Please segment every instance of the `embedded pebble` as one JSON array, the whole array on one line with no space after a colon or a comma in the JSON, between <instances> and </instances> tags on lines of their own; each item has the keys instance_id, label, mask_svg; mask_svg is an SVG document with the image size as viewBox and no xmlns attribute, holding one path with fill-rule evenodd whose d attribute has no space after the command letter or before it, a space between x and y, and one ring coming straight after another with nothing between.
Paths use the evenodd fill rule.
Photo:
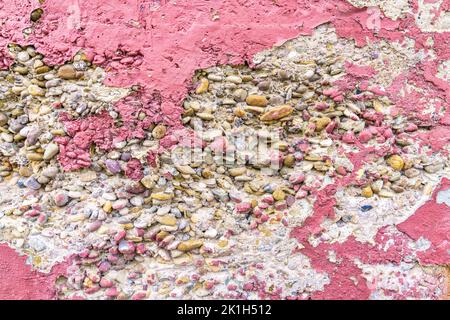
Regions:
<instances>
[{"instance_id":1,"label":"embedded pebble","mask_svg":"<svg viewBox=\"0 0 450 320\"><path fill-rule=\"evenodd\" d=\"M251 106L263 107L267 106L268 102L269 101L265 98L267 97L256 95L248 95L246 99L246 103Z\"/></svg>"},{"instance_id":2,"label":"embedded pebble","mask_svg":"<svg viewBox=\"0 0 450 320\"><path fill-rule=\"evenodd\" d=\"M64 206L68 203L69 199L68 195L64 193L59 193L55 195L54 199L55 203L58 207L62 207Z\"/></svg>"},{"instance_id":3,"label":"embedded pebble","mask_svg":"<svg viewBox=\"0 0 450 320\"><path fill-rule=\"evenodd\" d=\"M27 51L22 51L17 54L17 60L21 62L27 62L30 58L30 57Z\"/></svg>"},{"instance_id":4,"label":"embedded pebble","mask_svg":"<svg viewBox=\"0 0 450 320\"><path fill-rule=\"evenodd\" d=\"M111 173L116 174L120 172L121 170L120 164L119 162L115 160L108 159L104 161L107 168Z\"/></svg>"},{"instance_id":5,"label":"embedded pebble","mask_svg":"<svg viewBox=\"0 0 450 320\"><path fill-rule=\"evenodd\" d=\"M282 105L280 106L274 107L272 108L268 111L260 116L260 120L263 121L269 121L278 120L282 118L287 116L293 112L293 110L292 106L286 105Z\"/></svg>"},{"instance_id":6,"label":"embedded pebble","mask_svg":"<svg viewBox=\"0 0 450 320\"><path fill-rule=\"evenodd\" d=\"M152 136L156 139L160 139L164 137L166 133L166 127L163 125L158 125L153 129L152 134Z\"/></svg>"},{"instance_id":7,"label":"embedded pebble","mask_svg":"<svg viewBox=\"0 0 450 320\"><path fill-rule=\"evenodd\" d=\"M66 297L99 297L179 297L182 291L189 298L203 296L215 285L226 292L235 290L240 294L232 298L247 298L253 287L248 281L259 274L276 287L279 283L295 297L308 298L310 288L299 288L297 270L312 272L306 260L299 263L298 242L289 243L291 228L303 226L326 192L333 191L337 220L325 214L319 236L310 236L311 245L344 240L351 235L371 242L371 237L357 233L398 223L392 216L407 217L400 211L422 201L417 194L430 197L438 180L448 169L448 160L420 149L413 135L426 133L429 128L401 115L383 113L389 102L360 86L347 91L333 87L336 76L347 71L333 52L316 52L302 61L295 56L306 54L303 49L291 53L279 49L268 52L253 69L246 66L214 66L196 73L191 91L182 104L181 122L175 126L163 117L153 117L151 106L132 100L138 87L128 90L104 86L105 73L81 52L63 66L44 65L45 59L32 48L15 47L16 63L1 77L0 108L0 182L5 191L5 210L0 210L0 217L8 226L3 238L17 239L19 246L39 251L44 265L48 267L67 252L66 244L76 249L77 264L72 267L77 270L61 288ZM140 60L138 51L127 54L125 49L114 60L120 66L130 66ZM289 249L291 261L277 260L277 253ZM10 219L26 226L14 232ZM291 274L293 288L288 289L283 279ZM356 159L354 153L364 149L363 159ZM40 235L29 240L26 235L30 231ZM119 105L122 98L126 105L123 111ZM40 19L35 12L32 21ZM94 62L105 58L96 56ZM327 188L338 185L338 190Z\"/></svg>"}]
</instances>

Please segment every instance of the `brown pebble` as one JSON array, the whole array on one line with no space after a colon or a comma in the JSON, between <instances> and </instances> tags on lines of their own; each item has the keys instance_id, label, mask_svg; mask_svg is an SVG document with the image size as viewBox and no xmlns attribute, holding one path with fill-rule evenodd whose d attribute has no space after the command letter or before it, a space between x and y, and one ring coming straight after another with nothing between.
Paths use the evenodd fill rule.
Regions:
<instances>
[{"instance_id":1,"label":"brown pebble","mask_svg":"<svg viewBox=\"0 0 450 320\"><path fill-rule=\"evenodd\" d=\"M167 130L165 126L161 124L159 124L154 128L152 132L152 136L156 139L160 139L164 137L166 133Z\"/></svg>"},{"instance_id":2,"label":"brown pebble","mask_svg":"<svg viewBox=\"0 0 450 320\"><path fill-rule=\"evenodd\" d=\"M262 82L258 83L258 89L262 91L266 91L270 89L270 82L268 81L260 81Z\"/></svg>"}]
</instances>

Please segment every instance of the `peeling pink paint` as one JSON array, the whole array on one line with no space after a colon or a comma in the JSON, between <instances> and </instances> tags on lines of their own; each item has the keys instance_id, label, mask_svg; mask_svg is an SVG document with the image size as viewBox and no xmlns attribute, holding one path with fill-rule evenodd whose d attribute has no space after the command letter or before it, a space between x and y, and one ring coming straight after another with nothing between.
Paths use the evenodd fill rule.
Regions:
<instances>
[{"instance_id":1,"label":"peeling pink paint","mask_svg":"<svg viewBox=\"0 0 450 320\"><path fill-rule=\"evenodd\" d=\"M372 30L364 28L368 15L366 8L356 8L341 0L330 3L326 1L307 2L279 1L244 1L231 0L218 3L205 3L201 1L180 1L175 5L166 1L161 2L157 10L152 9L155 2L141 0L117 1L108 1L99 6L95 2L76 0L62 3L50 0L43 4L44 16L32 26L33 32L27 40L23 39L22 30L29 25L27 17L31 9L37 7L36 3L13 8L3 5L2 12L3 16L20 14L18 21L8 21L5 27L4 36L0 38L0 50L4 50L8 42L33 43L39 51L45 54L48 63L57 64L69 59L82 48L94 62L106 68L108 72L107 84L128 87L138 83L144 87L144 92L134 97L129 97L115 106L126 122L120 130L122 138L141 137L142 129L152 123L163 122L173 126L179 126L179 117L182 110L180 103L189 89L189 81L196 69L218 64L251 62L251 57L257 52L300 34L307 35L318 25L329 22L335 26L339 35L354 39L359 46L383 38L392 41L402 41L406 34L413 37L420 46L428 48L425 42L428 37L435 38L434 50L443 59L448 58L448 38L443 35L423 33L415 26L412 15L396 22L386 18L381 20L380 31L376 36ZM423 61L423 78L418 78L414 73L415 81L431 81L442 91L431 94L449 97L450 88L448 83L435 77L438 61ZM88 166L90 162L84 160L86 153L76 147L74 152L81 154L82 159L66 156L64 150L59 156L65 169L75 169ZM370 67L345 65L349 75L357 78L368 78L374 75ZM412 104L408 94L407 101L394 100L400 108L416 112L421 108L417 104L418 96ZM145 112L149 117L143 122L133 120L133 115L137 111ZM395 97L399 88L395 86L389 89L390 96ZM95 136L84 137L87 143L96 142ZM111 128L98 128L106 131L97 135L108 136ZM219 19L213 20L210 12L217 12ZM354 80L346 84L347 89L354 84ZM67 142L69 149L74 147L72 142ZM232 10L243 5L243 10ZM72 13L71 7L80 9Z\"/></svg>"}]
</instances>

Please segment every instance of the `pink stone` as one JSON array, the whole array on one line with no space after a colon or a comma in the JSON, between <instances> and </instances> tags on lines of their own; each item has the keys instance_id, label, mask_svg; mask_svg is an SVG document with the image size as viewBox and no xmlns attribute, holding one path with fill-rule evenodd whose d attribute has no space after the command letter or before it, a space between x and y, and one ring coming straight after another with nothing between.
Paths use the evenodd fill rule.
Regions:
<instances>
[{"instance_id":1,"label":"pink stone","mask_svg":"<svg viewBox=\"0 0 450 320\"><path fill-rule=\"evenodd\" d=\"M314 123L308 123L307 127L307 131L312 132L314 132L316 128L316 124Z\"/></svg>"},{"instance_id":2,"label":"pink stone","mask_svg":"<svg viewBox=\"0 0 450 320\"><path fill-rule=\"evenodd\" d=\"M311 116L308 112L309 111L303 110L302 115L302 119L305 121L310 121L308 120L312 117Z\"/></svg>"},{"instance_id":3,"label":"pink stone","mask_svg":"<svg viewBox=\"0 0 450 320\"><path fill-rule=\"evenodd\" d=\"M271 151L269 155L270 159L272 165L280 166L282 164L283 160L283 155L280 151L274 150L272 151Z\"/></svg>"},{"instance_id":4,"label":"pink stone","mask_svg":"<svg viewBox=\"0 0 450 320\"><path fill-rule=\"evenodd\" d=\"M102 272L106 272L111 268L111 264L107 261L102 261L104 262L101 262L98 268L98 270Z\"/></svg>"},{"instance_id":5,"label":"pink stone","mask_svg":"<svg viewBox=\"0 0 450 320\"><path fill-rule=\"evenodd\" d=\"M285 209L287 208L287 204L285 200L281 200L283 201L279 201L275 203L274 207L275 209L280 211Z\"/></svg>"},{"instance_id":6,"label":"pink stone","mask_svg":"<svg viewBox=\"0 0 450 320\"><path fill-rule=\"evenodd\" d=\"M151 167L156 168L158 164L158 152L151 150L149 150L146 158L147 162Z\"/></svg>"},{"instance_id":7,"label":"pink stone","mask_svg":"<svg viewBox=\"0 0 450 320\"><path fill-rule=\"evenodd\" d=\"M263 196L265 197L261 198L261 201L270 205L274 203L275 201L272 195L266 195L268 196Z\"/></svg>"},{"instance_id":8,"label":"pink stone","mask_svg":"<svg viewBox=\"0 0 450 320\"><path fill-rule=\"evenodd\" d=\"M166 149L168 149L176 145L181 142L181 144L182 146L184 141L184 143L189 142L189 144L192 140L190 138L190 136L185 136L187 137L182 136L178 133L174 133L173 135L166 134L160 141L160 146Z\"/></svg>"},{"instance_id":9,"label":"pink stone","mask_svg":"<svg viewBox=\"0 0 450 320\"><path fill-rule=\"evenodd\" d=\"M338 95L338 96L333 97L333 100L337 102L341 102L345 99L344 98L342 95Z\"/></svg>"},{"instance_id":10,"label":"pink stone","mask_svg":"<svg viewBox=\"0 0 450 320\"><path fill-rule=\"evenodd\" d=\"M374 126L370 126L368 129L371 134L373 135L377 135L379 132L379 128L378 128Z\"/></svg>"},{"instance_id":11,"label":"pink stone","mask_svg":"<svg viewBox=\"0 0 450 320\"><path fill-rule=\"evenodd\" d=\"M323 90L323 93L324 95L334 97L340 94L339 90L335 88L329 88L331 89L327 89Z\"/></svg>"},{"instance_id":12,"label":"pink stone","mask_svg":"<svg viewBox=\"0 0 450 320\"><path fill-rule=\"evenodd\" d=\"M254 290L254 286L253 283L248 282L247 284L246 282L243 286L243 290L248 291L252 291Z\"/></svg>"},{"instance_id":13,"label":"pink stone","mask_svg":"<svg viewBox=\"0 0 450 320\"><path fill-rule=\"evenodd\" d=\"M99 291L101 289L100 286L96 286L98 285L91 287L89 288L87 288L83 291L87 294L92 294Z\"/></svg>"},{"instance_id":14,"label":"pink stone","mask_svg":"<svg viewBox=\"0 0 450 320\"><path fill-rule=\"evenodd\" d=\"M299 151L303 152L307 152L308 151L310 147L308 142L306 141L302 141L297 145L295 146L297 147Z\"/></svg>"},{"instance_id":15,"label":"pink stone","mask_svg":"<svg viewBox=\"0 0 450 320\"><path fill-rule=\"evenodd\" d=\"M144 243L139 243L136 247L136 252L141 255L145 254L146 250L147 251Z\"/></svg>"},{"instance_id":16,"label":"pink stone","mask_svg":"<svg viewBox=\"0 0 450 320\"><path fill-rule=\"evenodd\" d=\"M114 241L118 242L124 238L127 234L127 232L123 230L122 230L118 232L117 232L114 237Z\"/></svg>"},{"instance_id":17,"label":"pink stone","mask_svg":"<svg viewBox=\"0 0 450 320\"><path fill-rule=\"evenodd\" d=\"M336 121L332 120L334 121L332 121L326 126L325 131L328 133L332 133L336 126Z\"/></svg>"},{"instance_id":18,"label":"pink stone","mask_svg":"<svg viewBox=\"0 0 450 320\"><path fill-rule=\"evenodd\" d=\"M288 207L292 206L295 202L295 197L291 195L288 195L286 198L286 203Z\"/></svg>"},{"instance_id":19,"label":"pink stone","mask_svg":"<svg viewBox=\"0 0 450 320\"><path fill-rule=\"evenodd\" d=\"M129 254L134 252L135 250L135 246L133 242L124 240L121 240L118 247L118 251L124 254Z\"/></svg>"},{"instance_id":20,"label":"pink stone","mask_svg":"<svg viewBox=\"0 0 450 320\"><path fill-rule=\"evenodd\" d=\"M54 199L55 203L58 207L62 207L64 206L68 203L69 199L69 198L66 193L59 193L55 195Z\"/></svg>"},{"instance_id":21,"label":"pink stone","mask_svg":"<svg viewBox=\"0 0 450 320\"><path fill-rule=\"evenodd\" d=\"M116 255L112 254L111 254L107 256L107 260L112 263L114 263L118 261L119 259Z\"/></svg>"},{"instance_id":22,"label":"pink stone","mask_svg":"<svg viewBox=\"0 0 450 320\"><path fill-rule=\"evenodd\" d=\"M142 237L145 233L145 229L139 228L135 228L134 231L135 231L137 236Z\"/></svg>"},{"instance_id":23,"label":"pink stone","mask_svg":"<svg viewBox=\"0 0 450 320\"><path fill-rule=\"evenodd\" d=\"M233 291L237 289L237 285L233 284L228 284L227 288L229 291Z\"/></svg>"},{"instance_id":24,"label":"pink stone","mask_svg":"<svg viewBox=\"0 0 450 320\"><path fill-rule=\"evenodd\" d=\"M337 173L339 173L341 175L345 176L347 174L347 170L344 168L346 167L340 166L336 169Z\"/></svg>"},{"instance_id":25,"label":"pink stone","mask_svg":"<svg viewBox=\"0 0 450 320\"><path fill-rule=\"evenodd\" d=\"M260 208L255 208L253 212L253 215L257 218L261 216L262 214L262 210L258 209Z\"/></svg>"},{"instance_id":26,"label":"pink stone","mask_svg":"<svg viewBox=\"0 0 450 320\"><path fill-rule=\"evenodd\" d=\"M134 60L133 57L124 57L126 58L122 58L120 61L121 64L129 64L133 63Z\"/></svg>"},{"instance_id":27,"label":"pink stone","mask_svg":"<svg viewBox=\"0 0 450 320\"><path fill-rule=\"evenodd\" d=\"M259 208L263 209L267 209L270 205L267 203L261 203L257 206L259 206Z\"/></svg>"},{"instance_id":28,"label":"pink stone","mask_svg":"<svg viewBox=\"0 0 450 320\"><path fill-rule=\"evenodd\" d=\"M99 65L103 64L106 60L104 56L100 55L95 55L93 62L98 65Z\"/></svg>"},{"instance_id":29,"label":"pink stone","mask_svg":"<svg viewBox=\"0 0 450 320\"><path fill-rule=\"evenodd\" d=\"M139 293L135 293L132 297L132 300L141 300L145 298L146 296L146 292L137 292Z\"/></svg>"},{"instance_id":30,"label":"pink stone","mask_svg":"<svg viewBox=\"0 0 450 320\"><path fill-rule=\"evenodd\" d=\"M31 218L38 216L41 213L37 210L30 210L26 212L25 211L24 216Z\"/></svg>"},{"instance_id":31,"label":"pink stone","mask_svg":"<svg viewBox=\"0 0 450 320\"><path fill-rule=\"evenodd\" d=\"M329 105L325 102L318 102L320 103L316 103L314 107L315 107L316 110L321 111L325 110L329 108Z\"/></svg>"},{"instance_id":32,"label":"pink stone","mask_svg":"<svg viewBox=\"0 0 450 320\"><path fill-rule=\"evenodd\" d=\"M126 199L118 199L120 200L116 200L112 205L112 208L115 210L120 210L126 207L128 203L128 200Z\"/></svg>"},{"instance_id":33,"label":"pink stone","mask_svg":"<svg viewBox=\"0 0 450 320\"><path fill-rule=\"evenodd\" d=\"M356 121L360 119L359 118L354 112L349 111L348 113L348 117L351 119Z\"/></svg>"},{"instance_id":34,"label":"pink stone","mask_svg":"<svg viewBox=\"0 0 450 320\"><path fill-rule=\"evenodd\" d=\"M221 137L217 137L210 145L209 143L209 147L213 152L218 154L225 153L226 150L228 145L228 142L226 138L222 136L219 136Z\"/></svg>"},{"instance_id":35,"label":"pink stone","mask_svg":"<svg viewBox=\"0 0 450 320\"><path fill-rule=\"evenodd\" d=\"M214 282L210 281L207 281L204 285L205 289L210 290L214 287L215 283L214 285Z\"/></svg>"},{"instance_id":36,"label":"pink stone","mask_svg":"<svg viewBox=\"0 0 450 320\"><path fill-rule=\"evenodd\" d=\"M84 250L77 255L82 258L87 258L89 254L89 250L87 249Z\"/></svg>"},{"instance_id":37,"label":"pink stone","mask_svg":"<svg viewBox=\"0 0 450 320\"><path fill-rule=\"evenodd\" d=\"M294 155L294 157L296 161L300 161L303 160L304 156L302 152L295 152Z\"/></svg>"},{"instance_id":38,"label":"pink stone","mask_svg":"<svg viewBox=\"0 0 450 320\"><path fill-rule=\"evenodd\" d=\"M91 232L93 232L97 230L101 227L102 223L103 222L98 220L92 223L88 226L88 230Z\"/></svg>"},{"instance_id":39,"label":"pink stone","mask_svg":"<svg viewBox=\"0 0 450 320\"><path fill-rule=\"evenodd\" d=\"M37 221L40 225L42 225L46 223L48 219L48 216L46 214L42 213L41 213L38 218Z\"/></svg>"}]
</instances>

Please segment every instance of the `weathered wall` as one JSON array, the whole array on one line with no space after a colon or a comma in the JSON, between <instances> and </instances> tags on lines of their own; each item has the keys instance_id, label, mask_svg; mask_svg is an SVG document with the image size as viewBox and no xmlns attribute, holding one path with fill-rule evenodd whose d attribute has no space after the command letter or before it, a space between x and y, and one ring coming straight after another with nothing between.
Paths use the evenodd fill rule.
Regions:
<instances>
[{"instance_id":1,"label":"weathered wall","mask_svg":"<svg viewBox=\"0 0 450 320\"><path fill-rule=\"evenodd\" d=\"M17 93L18 101L30 107L48 105L51 110L37 111L41 122L66 133L55 133L53 143L60 149L56 159L30 159L31 176L19 171L4 151L2 160L8 169L0 182L0 191L11 193L2 198L0 221L4 229L0 254L0 278L0 298L104 298L187 297L186 287L202 288L192 297L297 298L303 299L438 298L446 294L445 265L449 264L450 204L449 195L450 86L449 81L450 1L299 1L289 0L231 1L102 0L38 1L5 0L0 5L0 67L17 75L17 52L8 49L9 44L32 45L59 77L83 88L93 86L99 98L91 103L95 107L106 104L106 112L71 112L70 97L64 100L47 85ZM336 146L329 158L344 154L351 165L343 170L338 166L315 176L324 181L320 186L306 180L301 190L308 195L304 200L293 186L295 201L289 212L275 209L286 216L266 229L258 216L237 234L218 233L216 246L221 246L226 238L230 242L254 241L271 232L283 239L281 251L259 256L259 244L246 248L238 245L217 256L211 256L206 242L192 261L173 262L164 252L132 239L142 237L147 227L124 227L128 242L136 242L136 259L119 231L117 220L134 212L134 207L147 209L149 205L130 198L152 198L150 190L130 191L130 182L155 173L153 157L169 152L192 123L184 122L186 109L207 121L208 116L182 103L196 101L202 106L223 103L222 93L238 88L261 94L260 79L278 73L268 93L270 109L280 95L282 104L306 104L304 96L286 97L285 86L297 83L292 76L306 72L290 65L294 59L314 61L328 54L340 62L341 74L326 76L325 68L318 66L316 72L324 77L314 97L337 105L358 99L385 109L366 117L360 109L355 117L366 128L351 137L334 130L312 134L312 138L333 140ZM423 185L390 198L371 193L367 201L360 192L372 182L369 172L374 165L386 165L391 154L401 154L405 163L416 155L429 157L420 164ZM367 205L369 200L377 215L362 223L339 229L336 222L357 205ZM64 77L56 68L77 56L88 63L83 76ZM29 181L50 165L58 169L58 178L31 187ZM112 214L102 220L84 219L77 212L92 205ZM110 156L121 142L132 140L144 151L142 155L131 144L121 147L133 156L132 160ZM229 74L250 75L255 82L230 87L226 79ZM295 271L293 279L283 275L288 269L273 266L275 259L292 255L289 269ZM302 117L305 124L317 115L313 111L295 110L293 116ZM48 237L57 234L50 244L38 251L35 239ZM105 164L105 157L122 161L118 171ZM116 195L110 199L93 195L103 187ZM20 137L12 142L28 153L31 138L25 136L27 143L22 147ZM248 213L244 197L231 209ZM209 88L199 90L197 82L209 76ZM30 15L37 7L43 10L35 22L30 21ZM406 135L412 143L396 145L395 139ZM242 262L243 251L255 252L254 258ZM303 159L297 159L293 170L304 171ZM276 236L270 235L265 246L276 247ZM13 212L18 198L24 207L21 214ZM156 123L165 125L161 138L154 130ZM6 124L2 142L8 143L11 134ZM127 200L129 211L124 212L117 198ZM46 141L34 152L38 154L52 143ZM89 186L80 190L64 188L76 184ZM266 282L257 276L259 272L274 279ZM279 81L279 70L286 70L288 77ZM34 271L18 253L28 255ZM26 189L15 187L26 176ZM63 275L70 280L56 283L57 275ZM218 127L220 109L213 109ZM225 279L231 283L225 287L217 284ZM211 75L219 74L222 80L211 80ZM153 201L153 206L160 208L166 204ZM111 199L116 207L104 208ZM127 284L126 279L134 279L135 286ZM15 275L4 277L9 269ZM11 119L13 110L4 113ZM258 121L247 126L262 126ZM216 178L228 175L219 171ZM68 235L61 235L63 225ZM240 109L233 113L240 118Z\"/></svg>"}]
</instances>

